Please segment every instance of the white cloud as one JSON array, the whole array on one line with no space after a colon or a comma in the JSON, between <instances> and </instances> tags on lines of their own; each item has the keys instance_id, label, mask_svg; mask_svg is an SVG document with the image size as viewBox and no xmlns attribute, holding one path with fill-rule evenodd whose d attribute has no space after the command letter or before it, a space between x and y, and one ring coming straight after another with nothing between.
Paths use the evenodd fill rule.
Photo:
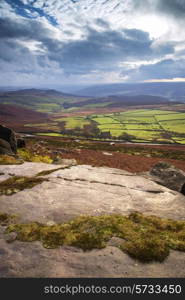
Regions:
<instances>
[{"instance_id":1,"label":"white cloud","mask_svg":"<svg viewBox=\"0 0 185 300\"><path fill-rule=\"evenodd\" d=\"M6 2L5 1L1 1L0 4L0 17L10 17L8 18L13 17L17 16L16 15L15 11L14 10L11 6L12 5L10 5Z\"/></svg>"},{"instance_id":2,"label":"white cloud","mask_svg":"<svg viewBox=\"0 0 185 300\"><path fill-rule=\"evenodd\" d=\"M154 10L154 1L148 1L153 9L147 9L143 4L142 8L143 12L135 9L133 0L126 0L122 1L118 0L80 0L74 3L70 0L37 0L32 5L36 8L42 9L46 14L55 18L59 25L60 29L64 31L70 29L74 36L81 36L79 31L84 32L84 28L88 23L91 27L96 26L95 21L98 18L107 22L112 29L131 28L135 28L149 32L151 38L159 38L168 35L168 39L172 40L177 37L178 32L178 39L185 35L181 27L178 22L171 18L169 23L169 17L158 13ZM73 26L69 27L71 23Z\"/></svg>"},{"instance_id":3,"label":"white cloud","mask_svg":"<svg viewBox=\"0 0 185 300\"><path fill-rule=\"evenodd\" d=\"M185 59L185 31L183 30L184 18L174 19L174 15L156 9L158 1L165 2L165 0L79 0L75 3L71 0L22 0L22 15L16 5L12 6L4 0L0 2L0 16L7 20L7 39L2 32L2 44L0 51L2 56L1 67L10 75L11 70L17 80L37 82L39 80L43 82L94 82L116 82L148 77L153 80L152 73L156 73L160 81L163 74L157 74L156 68L160 69L166 77L166 65L170 70L169 76L173 78L183 76L183 69L177 60ZM15 34L14 41L18 46L18 50L10 44ZM169 64L159 63L166 60L170 60ZM14 22L19 25L16 30ZM21 56L25 63L21 64Z\"/></svg>"}]
</instances>

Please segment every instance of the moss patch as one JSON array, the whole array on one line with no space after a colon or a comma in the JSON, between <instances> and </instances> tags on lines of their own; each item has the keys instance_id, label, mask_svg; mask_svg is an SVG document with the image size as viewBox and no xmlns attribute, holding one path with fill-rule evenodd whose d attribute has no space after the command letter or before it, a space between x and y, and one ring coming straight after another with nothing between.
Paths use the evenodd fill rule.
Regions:
<instances>
[{"instance_id":1,"label":"moss patch","mask_svg":"<svg viewBox=\"0 0 185 300\"><path fill-rule=\"evenodd\" d=\"M18 176L14 176L10 178L1 182L0 183L0 195L11 195L25 189L29 189L43 182L48 180L46 178L38 177L40 178L34 177L26 177Z\"/></svg>"},{"instance_id":2,"label":"moss patch","mask_svg":"<svg viewBox=\"0 0 185 300\"><path fill-rule=\"evenodd\" d=\"M49 170L45 170L38 173L36 176L45 176L50 174L56 171L64 169L69 168L69 166L65 167L62 167Z\"/></svg>"},{"instance_id":3,"label":"moss patch","mask_svg":"<svg viewBox=\"0 0 185 300\"><path fill-rule=\"evenodd\" d=\"M2 226L6 226L11 223L14 223L17 218L17 216L15 215L10 215L6 213L1 213L0 211L0 225Z\"/></svg>"},{"instance_id":4,"label":"moss patch","mask_svg":"<svg viewBox=\"0 0 185 300\"><path fill-rule=\"evenodd\" d=\"M90 250L95 248L99 249L104 248L109 240L113 237L118 237L123 239L123 243L119 245L119 248L133 257L143 262L157 261L162 262L169 254L170 249L185 251L185 221L177 221L168 219L164 219L154 216L145 216L139 213L133 213L128 216L115 215L91 216L80 216L67 223L48 226L39 223L21 224L10 224L7 228L7 233L16 232L18 240L26 242L37 241L41 241L45 248L55 248L64 245L76 246L85 250Z\"/></svg>"}]
</instances>

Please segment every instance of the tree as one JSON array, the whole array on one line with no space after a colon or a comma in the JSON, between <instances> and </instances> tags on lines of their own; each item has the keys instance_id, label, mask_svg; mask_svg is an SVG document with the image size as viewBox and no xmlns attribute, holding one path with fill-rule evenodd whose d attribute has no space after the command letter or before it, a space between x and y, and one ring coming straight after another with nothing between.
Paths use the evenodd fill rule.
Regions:
<instances>
[{"instance_id":1,"label":"tree","mask_svg":"<svg viewBox=\"0 0 185 300\"><path fill-rule=\"evenodd\" d=\"M125 132L123 133L119 136L119 138L120 140L131 141L134 139L135 139L137 138L133 135L129 134Z\"/></svg>"}]
</instances>

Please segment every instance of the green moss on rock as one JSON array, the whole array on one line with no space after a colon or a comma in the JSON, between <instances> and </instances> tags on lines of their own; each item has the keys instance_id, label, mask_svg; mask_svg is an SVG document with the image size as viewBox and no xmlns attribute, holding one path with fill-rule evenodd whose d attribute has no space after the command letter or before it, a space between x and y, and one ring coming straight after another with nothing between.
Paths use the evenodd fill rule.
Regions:
<instances>
[{"instance_id":1,"label":"green moss on rock","mask_svg":"<svg viewBox=\"0 0 185 300\"><path fill-rule=\"evenodd\" d=\"M66 167L62 167L49 170L45 170L38 173L36 176L45 176L57 171L60 170L64 169L69 168L68 166Z\"/></svg>"},{"instance_id":2,"label":"green moss on rock","mask_svg":"<svg viewBox=\"0 0 185 300\"><path fill-rule=\"evenodd\" d=\"M9 195L9 196L25 189L29 189L43 182L48 180L46 178L38 177L30 177L18 176L14 176L10 178L1 182L0 183L0 195Z\"/></svg>"},{"instance_id":3,"label":"green moss on rock","mask_svg":"<svg viewBox=\"0 0 185 300\"><path fill-rule=\"evenodd\" d=\"M10 215L6 213L1 213L0 211L0 224L1 226L5 226L11 223L16 221L17 217L16 215Z\"/></svg>"}]
</instances>

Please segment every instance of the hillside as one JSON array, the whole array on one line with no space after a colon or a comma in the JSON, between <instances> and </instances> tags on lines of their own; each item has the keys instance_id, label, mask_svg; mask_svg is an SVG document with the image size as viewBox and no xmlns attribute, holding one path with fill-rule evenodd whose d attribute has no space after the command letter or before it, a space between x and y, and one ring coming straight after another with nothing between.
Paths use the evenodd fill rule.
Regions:
<instances>
[{"instance_id":1,"label":"hillside","mask_svg":"<svg viewBox=\"0 0 185 300\"><path fill-rule=\"evenodd\" d=\"M0 121L6 125L14 127L18 131L36 134L65 136L102 139L116 139L134 142L184 143L185 139L184 123L185 117L184 113L185 105L179 102L173 102L162 96L142 95L129 96L125 95L112 95L105 97L93 98L81 97L68 94L53 90L26 89L16 91L0 92Z\"/></svg>"},{"instance_id":2,"label":"hillside","mask_svg":"<svg viewBox=\"0 0 185 300\"><path fill-rule=\"evenodd\" d=\"M185 99L185 83L183 82L173 82L175 83L164 82L158 83L160 82L157 82L153 83L124 83L106 84L91 86L90 86L86 88L75 91L75 94L80 95L100 97L114 94L115 95L131 95L129 96L139 95L143 94L148 95L162 96L167 98L171 100L183 101L184 103Z\"/></svg>"},{"instance_id":3,"label":"hillside","mask_svg":"<svg viewBox=\"0 0 185 300\"><path fill-rule=\"evenodd\" d=\"M16 105L0 104L0 123L3 124L10 126L19 124L23 124L29 122L37 122L43 120L47 120L48 116L47 114L43 113L37 112L31 109L27 109L27 108Z\"/></svg>"},{"instance_id":4,"label":"hillside","mask_svg":"<svg viewBox=\"0 0 185 300\"><path fill-rule=\"evenodd\" d=\"M64 93L54 90L25 89L23 90L4 92L0 92L0 104L6 104L17 105L40 112L49 113L56 113L70 111L68 112L81 110L80 111L96 109L98 110L105 109L112 111L112 109L121 109L127 106L147 105L151 105L170 104L169 99L161 96L157 96L145 95L143 94L130 96L120 95L110 95L106 97L96 97L92 98L83 96L78 96Z\"/></svg>"},{"instance_id":5,"label":"hillside","mask_svg":"<svg viewBox=\"0 0 185 300\"><path fill-rule=\"evenodd\" d=\"M115 95L110 95L110 96L99 98L88 99L83 101L79 101L72 103L64 102L64 108L68 109L69 108L75 107L84 108L97 107L116 108L125 108L126 106L147 105L153 105L166 104L170 103L168 99L164 97L155 96L147 95L126 96L123 95L119 96Z\"/></svg>"}]
</instances>

